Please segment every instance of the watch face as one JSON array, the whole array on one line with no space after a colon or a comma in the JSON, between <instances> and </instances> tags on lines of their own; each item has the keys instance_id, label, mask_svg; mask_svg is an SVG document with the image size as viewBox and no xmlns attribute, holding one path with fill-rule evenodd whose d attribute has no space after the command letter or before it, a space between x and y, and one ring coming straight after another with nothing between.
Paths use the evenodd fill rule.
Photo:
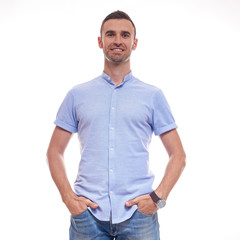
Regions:
<instances>
[{"instance_id":1,"label":"watch face","mask_svg":"<svg viewBox=\"0 0 240 240\"><path fill-rule=\"evenodd\" d=\"M162 208L166 205L166 201L162 199L158 201L157 204L157 208Z\"/></svg>"}]
</instances>

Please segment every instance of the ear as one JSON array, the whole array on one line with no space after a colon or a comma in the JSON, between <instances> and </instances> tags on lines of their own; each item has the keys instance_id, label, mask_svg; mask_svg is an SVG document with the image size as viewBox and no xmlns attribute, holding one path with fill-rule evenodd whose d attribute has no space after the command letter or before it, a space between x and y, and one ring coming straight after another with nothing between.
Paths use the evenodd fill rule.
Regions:
<instances>
[{"instance_id":1,"label":"ear","mask_svg":"<svg viewBox=\"0 0 240 240\"><path fill-rule=\"evenodd\" d=\"M100 37L98 37L98 42L99 48L103 48L102 38Z\"/></svg>"},{"instance_id":2,"label":"ear","mask_svg":"<svg viewBox=\"0 0 240 240\"><path fill-rule=\"evenodd\" d=\"M135 38L134 41L132 48L132 50L135 50L137 48L138 40L139 39Z\"/></svg>"}]
</instances>

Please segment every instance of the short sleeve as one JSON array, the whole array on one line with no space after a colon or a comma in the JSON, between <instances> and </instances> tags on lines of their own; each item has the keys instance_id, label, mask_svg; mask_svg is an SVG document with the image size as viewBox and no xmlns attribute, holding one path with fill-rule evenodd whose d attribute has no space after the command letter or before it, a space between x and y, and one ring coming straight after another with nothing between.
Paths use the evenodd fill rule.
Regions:
<instances>
[{"instance_id":1,"label":"short sleeve","mask_svg":"<svg viewBox=\"0 0 240 240\"><path fill-rule=\"evenodd\" d=\"M78 126L78 122L76 116L76 112L74 104L74 97L71 91L71 89L67 94L62 103L57 113L56 119L54 122L56 125L70 132L75 133L77 132Z\"/></svg>"},{"instance_id":2,"label":"short sleeve","mask_svg":"<svg viewBox=\"0 0 240 240\"><path fill-rule=\"evenodd\" d=\"M153 99L153 103L152 122L152 127L155 135L158 135L171 130L177 128L177 126L175 122L175 120L171 112L171 110L165 97L162 91L160 89L154 94Z\"/></svg>"}]
</instances>

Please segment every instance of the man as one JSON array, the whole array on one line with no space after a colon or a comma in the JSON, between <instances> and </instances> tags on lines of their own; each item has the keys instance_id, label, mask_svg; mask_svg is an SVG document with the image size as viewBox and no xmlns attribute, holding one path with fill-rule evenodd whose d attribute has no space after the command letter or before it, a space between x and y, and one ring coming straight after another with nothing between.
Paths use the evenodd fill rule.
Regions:
<instances>
[{"instance_id":1,"label":"man","mask_svg":"<svg viewBox=\"0 0 240 240\"><path fill-rule=\"evenodd\" d=\"M73 87L68 93L60 107L55 122L56 126L50 142L47 154L50 172L60 192L63 201L71 213L70 240L105 240L110 239L127 240L160 240L157 210L165 205L167 197L180 176L185 164L185 154L180 139L176 130L176 125L166 100L161 90L156 87L139 80L133 76L130 67L130 57L132 50L136 49L138 41L136 37L136 28L129 16L125 12L117 11L107 16L102 22L101 35L98 39L98 43L104 54L104 71L102 75L92 80ZM157 189L153 192L152 185L154 177L149 168L149 157L148 148L153 132L160 137L169 155L169 161L163 178ZM81 150L81 158L78 174L73 191L68 181L64 167L64 152L73 133L78 132Z\"/></svg>"}]
</instances>

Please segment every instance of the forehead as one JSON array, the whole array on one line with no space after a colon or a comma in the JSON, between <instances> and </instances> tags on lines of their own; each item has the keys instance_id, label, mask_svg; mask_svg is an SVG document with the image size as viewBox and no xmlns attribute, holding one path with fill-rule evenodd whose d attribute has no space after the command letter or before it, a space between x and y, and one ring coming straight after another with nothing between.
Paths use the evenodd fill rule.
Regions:
<instances>
[{"instance_id":1,"label":"forehead","mask_svg":"<svg viewBox=\"0 0 240 240\"><path fill-rule=\"evenodd\" d=\"M103 26L102 31L103 33L108 31L110 30L122 32L120 31L130 31L128 32L132 33L134 32L134 28L132 24L129 20L123 19L111 19L107 21L106 21Z\"/></svg>"}]
</instances>

